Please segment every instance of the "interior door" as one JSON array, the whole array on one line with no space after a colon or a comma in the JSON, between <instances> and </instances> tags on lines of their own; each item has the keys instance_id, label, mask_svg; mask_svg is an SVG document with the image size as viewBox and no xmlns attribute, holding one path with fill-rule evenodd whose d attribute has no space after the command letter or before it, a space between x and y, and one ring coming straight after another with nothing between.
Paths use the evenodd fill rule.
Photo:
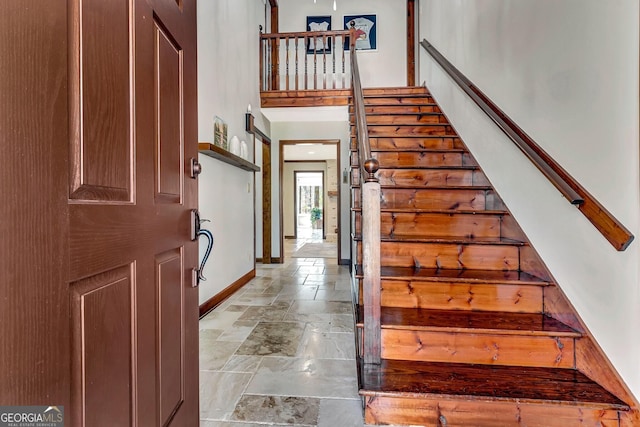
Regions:
<instances>
[{"instance_id":1,"label":"interior door","mask_svg":"<svg viewBox=\"0 0 640 427\"><path fill-rule=\"evenodd\" d=\"M70 109L71 113L69 217L71 352L71 403L74 426L130 426L198 425L198 292L192 285L192 270L197 267L197 245L190 240L191 210L197 207L197 184L190 176L190 158L197 158L196 67L196 0L72 0L70 10Z\"/></svg>"}]
</instances>

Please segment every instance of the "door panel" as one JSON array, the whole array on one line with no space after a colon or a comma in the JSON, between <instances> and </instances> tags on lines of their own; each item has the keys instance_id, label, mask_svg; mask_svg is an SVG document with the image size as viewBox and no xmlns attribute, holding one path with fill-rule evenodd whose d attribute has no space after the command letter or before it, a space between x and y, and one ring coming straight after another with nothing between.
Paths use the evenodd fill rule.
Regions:
<instances>
[{"instance_id":1,"label":"door panel","mask_svg":"<svg viewBox=\"0 0 640 427\"><path fill-rule=\"evenodd\" d=\"M132 361L135 350L133 319L136 317L132 300L134 293L133 274L135 269L130 265L90 277L71 284L72 362L72 398L74 425L98 426L115 425L130 425L132 421L133 386L135 382L133 376ZM113 414L105 418L104 413Z\"/></svg>"},{"instance_id":2,"label":"door panel","mask_svg":"<svg viewBox=\"0 0 640 427\"><path fill-rule=\"evenodd\" d=\"M157 21L154 29L155 33L156 53L154 62L156 69L156 116L158 133L156 137L156 169L157 201L180 203L182 199L182 155L183 151L182 142L183 129L182 124L182 79L182 51L170 40L166 30L161 29Z\"/></svg>"},{"instance_id":3,"label":"door panel","mask_svg":"<svg viewBox=\"0 0 640 427\"><path fill-rule=\"evenodd\" d=\"M183 265L182 250L173 250L156 257L157 267L157 300L159 305L157 324L157 341L159 349L158 371L159 385L158 389L159 413L160 425L166 425L174 413L178 410L184 399L184 371L183 340L184 296L182 278Z\"/></svg>"},{"instance_id":4,"label":"door panel","mask_svg":"<svg viewBox=\"0 0 640 427\"><path fill-rule=\"evenodd\" d=\"M71 198L82 200L111 201L131 201L133 139L131 129L131 78L132 64L130 59L131 43L130 27L132 6L130 0L74 0L70 2L69 17L71 39L69 53L71 95L70 99L71 115Z\"/></svg>"},{"instance_id":5,"label":"door panel","mask_svg":"<svg viewBox=\"0 0 640 427\"><path fill-rule=\"evenodd\" d=\"M191 270L197 267L197 244L190 241L190 210L197 207L197 183L189 177L185 159L197 156L195 74L195 61L195 0L184 2L182 12L173 0L131 0L135 5L124 1L82 0L81 16L87 20L87 5L102 14L113 13L88 29L81 25L82 39L117 33L119 55L82 56L92 80L91 86L110 88L114 77L108 70L115 70L119 84L126 80L126 93L104 96L98 89L93 97L80 96L82 111L94 112L98 122L94 130L84 113L81 123L83 130L80 146L82 171L92 170L100 180L95 191L85 192L70 201L70 269L73 282L81 283L124 266L132 266L127 308L123 281L105 288L95 304L84 306L83 316L89 319L99 319L121 313L119 334L111 339L112 328L107 317L102 328L95 329L95 343L103 341L119 349L113 356L107 351L104 361L93 354L107 344L99 345L94 349L81 345L79 360L95 359L106 366L100 372L110 377L82 383L74 382L73 394L88 398L97 394L108 401L107 408L122 417L118 423L109 417L82 419L79 425L88 427L122 425L145 426L189 426L198 424L198 312L197 289L191 287ZM127 182L132 185L126 197L116 198L114 189ZM128 317L131 328L128 336L123 333ZM107 43L95 48L116 49ZM86 138L88 134L95 135L95 144ZM81 418L78 408L72 407L74 415ZM135 16L123 14L124 10L135 11ZM104 415L104 409L96 407L95 412ZM131 123L130 128L122 127L121 122ZM128 389L132 398L124 398ZM128 338L129 346L121 343Z\"/></svg>"},{"instance_id":6,"label":"door panel","mask_svg":"<svg viewBox=\"0 0 640 427\"><path fill-rule=\"evenodd\" d=\"M0 284L0 331L6 345L0 346L0 404L7 405L62 405L69 426L198 426L198 289L191 287L191 273L198 260L197 243L190 241L190 210L197 207L197 182L186 175L190 158L197 157L196 0L113 0L26 0L7 3L0 17L0 55L12 59L9 67L0 66L0 126L5 143L0 144L0 188L6 203L0 203Z\"/></svg>"}]
</instances>

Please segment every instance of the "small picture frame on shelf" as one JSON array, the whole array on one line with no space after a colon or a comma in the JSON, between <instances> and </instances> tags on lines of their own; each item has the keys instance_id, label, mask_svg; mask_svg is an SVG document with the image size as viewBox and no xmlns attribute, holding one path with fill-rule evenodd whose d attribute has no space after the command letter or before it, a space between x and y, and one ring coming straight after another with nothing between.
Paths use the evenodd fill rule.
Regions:
<instances>
[{"instance_id":1,"label":"small picture frame on shelf","mask_svg":"<svg viewBox=\"0 0 640 427\"><path fill-rule=\"evenodd\" d=\"M215 115L214 120L214 145L222 148L228 151L227 132L227 123L221 118Z\"/></svg>"}]
</instances>

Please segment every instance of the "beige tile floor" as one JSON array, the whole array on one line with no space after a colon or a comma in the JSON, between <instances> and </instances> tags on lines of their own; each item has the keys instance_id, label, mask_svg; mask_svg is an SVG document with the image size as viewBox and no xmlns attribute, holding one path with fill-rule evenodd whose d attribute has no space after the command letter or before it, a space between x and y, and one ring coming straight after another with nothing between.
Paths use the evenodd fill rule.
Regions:
<instances>
[{"instance_id":1,"label":"beige tile floor","mask_svg":"<svg viewBox=\"0 0 640 427\"><path fill-rule=\"evenodd\" d=\"M353 323L350 299L350 278L347 266L338 266L335 258L291 258L291 253L306 242L315 240L311 238L285 241L285 264L256 265L256 278L200 321L200 387L201 427L243 427L272 425L339 427L363 426L361 401L357 392Z\"/></svg>"}]
</instances>

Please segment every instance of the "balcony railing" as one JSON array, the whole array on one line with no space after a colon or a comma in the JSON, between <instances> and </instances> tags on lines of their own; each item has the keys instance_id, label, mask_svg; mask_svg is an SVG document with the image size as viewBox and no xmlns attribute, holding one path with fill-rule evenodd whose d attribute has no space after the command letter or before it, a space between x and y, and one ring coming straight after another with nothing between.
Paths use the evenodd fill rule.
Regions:
<instances>
[{"instance_id":1,"label":"balcony railing","mask_svg":"<svg viewBox=\"0 0 640 427\"><path fill-rule=\"evenodd\" d=\"M260 84L261 92L278 91L288 91L346 89L351 86L351 75L350 64L346 56L349 51L349 29L339 31L309 32L274 33L261 35L260 48Z\"/></svg>"}]
</instances>

